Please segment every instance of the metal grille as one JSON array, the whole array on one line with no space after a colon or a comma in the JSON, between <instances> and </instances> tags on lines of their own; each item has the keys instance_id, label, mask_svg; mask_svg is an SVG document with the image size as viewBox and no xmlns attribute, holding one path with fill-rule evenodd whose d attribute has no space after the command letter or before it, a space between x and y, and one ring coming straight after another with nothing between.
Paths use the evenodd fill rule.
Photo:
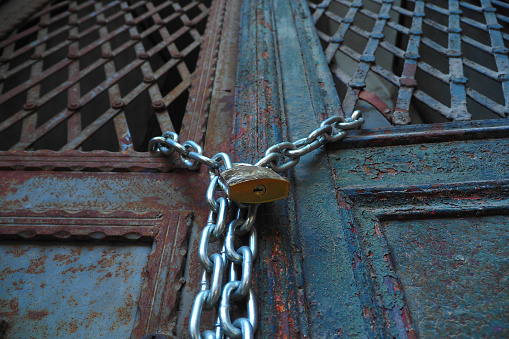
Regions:
<instances>
[{"instance_id":1,"label":"metal grille","mask_svg":"<svg viewBox=\"0 0 509 339\"><path fill-rule=\"evenodd\" d=\"M425 1L411 0L325 0L309 4L323 49L346 114L367 103L372 109L368 115L366 127L380 127L392 125L486 119L505 118L509 115L509 70L508 50L505 45L509 43L508 24L509 4L496 0L469 1L441 0Z\"/></svg>"},{"instance_id":2,"label":"metal grille","mask_svg":"<svg viewBox=\"0 0 509 339\"><path fill-rule=\"evenodd\" d=\"M53 1L9 34L0 44L0 150L24 150L29 151L45 149L59 151L79 150L83 151L102 150L113 151L146 151L149 139L165 131L180 131L186 106L190 105L190 87L200 68L199 56L212 1L199 2L190 0L174 1L90 1L74 0L70 1Z\"/></svg>"}]
</instances>

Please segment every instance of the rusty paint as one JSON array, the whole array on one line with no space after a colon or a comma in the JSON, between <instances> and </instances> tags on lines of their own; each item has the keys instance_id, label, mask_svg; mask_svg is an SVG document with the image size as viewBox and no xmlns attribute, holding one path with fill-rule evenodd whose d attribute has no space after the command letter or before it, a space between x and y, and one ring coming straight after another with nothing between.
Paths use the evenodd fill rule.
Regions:
<instances>
[{"instance_id":1,"label":"rusty paint","mask_svg":"<svg viewBox=\"0 0 509 339\"><path fill-rule=\"evenodd\" d=\"M380 113L384 115L388 121L392 122L394 119L391 108L382 100L374 93L371 93L364 90L360 90L358 94L359 99L367 102L377 109Z\"/></svg>"}]
</instances>

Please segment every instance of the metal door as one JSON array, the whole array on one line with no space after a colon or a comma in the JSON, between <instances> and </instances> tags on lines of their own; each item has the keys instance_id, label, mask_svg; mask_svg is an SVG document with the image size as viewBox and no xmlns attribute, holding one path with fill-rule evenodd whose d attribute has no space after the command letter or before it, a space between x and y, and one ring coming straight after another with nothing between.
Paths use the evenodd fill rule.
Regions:
<instances>
[{"instance_id":1,"label":"metal door","mask_svg":"<svg viewBox=\"0 0 509 339\"><path fill-rule=\"evenodd\" d=\"M347 139L304 157L288 175L292 184L290 198L262 206L258 212L259 252L254 281L259 307L259 338L274 338L507 336L507 185L507 97L507 4L495 0L478 3L448 1L338 0L324 2L245 0L240 15L240 35L238 55L235 46L238 1L228 2L225 17L210 110L204 104L210 96L196 81L184 103L190 114L184 115L180 139L202 142L208 155L228 150L227 139L232 129L231 153L235 161L254 163L273 143L305 137L330 115L349 116L356 107L362 109L367 121L362 131L351 131ZM135 46L139 73L119 88L91 75L86 93L104 86L111 127L121 152L103 153L88 148L83 135L92 122L83 122L83 102L66 101L61 115L48 117L45 123L60 127L67 138L58 145L43 143L52 129L42 129L33 116L49 116L36 104L66 90L69 99L81 91L72 80L54 93L44 89L45 74L46 60L64 44L43 32L34 42L4 44L3 55L26 55L26 59L3 58L4 89L22 88L31 72L42 72L38 82L19 90L25 97L8 96L17 108L9 110L2 126L10 132L1 144L20 149L1 154L4 182L2 216L4 270L10 299L3 301L1 313L10 328L77 336L111 336L114 330L136 338L152 331L185 338L191 300L198 290L199 266L196 259L197 233L206 221L203 194L207 173L188 173L167 160L142 153L144 141L178 121L166 107L190 86L180 68L172 88L158 91L160 75L148 72L167 67L156 63L153 52L162 46L155 30L162 36L170 60L181 60L161 30L175 35L189 27L183 13L208 4L186 3L181 11L174 3L153 1L153 9L142 3L130 3L123 12L108 8L111 19L84 12L104 28L120 17L129 28L129 42L113 42L113 36L102 37L98 58L87 65L106 65L122 46ZM68 2L63 12L52 6L37 17L39 26L50 31L52 20L69 20L66 40L67 79L74 77L72 67L84 52L69 28L81 25L80 11L91 2ZM124 121L142 110L128 95L137 88L153 106L158 127L141 136L127 135ZM209 22L203 40L200 58L194 75L214 59L220 33ZM25 280L35 274L58 286L54 287L43 281L37 288ZM222 13L224 2L214 2L209 13ZM107 132L92 145L111 145ZM75 273L71 284L53 278ZM105 78L123 77L104 66ZM201 325L214 327L213 311ZM112 284L118 285L116 303L111 302ZM53 287L47 299L41 299L46 285ZM150 16L151 21L140 29L138 24ZM158 94L169 100L161 106ZM99 133L101 124L88 131ZM232 79L237 55L235 85ZM59 153L36 149L55 148ZM177 16L182 24L171 26ZM165 12L159 6L175 8Z\"/></svg>"},{"instance_id":2,"label":"metal door","mask_svg":"<svg viewBox=\"0 0 509 339\"><path fill-rule=\"evenodd\" d=\"M400 1L386 0L266 1L244 1L239 58L234 135L235 154L240 162L251 162L259 158L270 145L287 140L294 142L309 135L325 118L338 114L347 117L358 107L367 120L361 131L352 131L346 139L302 158L288 175L293 185L290 199L263 206L258 216L265 221L258 228L260 239L257 286L262 297L259 331L261 337L360 338L385 337L505 337L509 334L507 281L508 201L508 75L508 4L498 1Z\"/></svg>"},{"instance_id":3,"label":"metal door","mask_svg":"<svg viewBox=\"0 0 509 339\"><path fill-rule=\"evenodd\" d=\"M235 63L230 62L236 52L236 39L230 37L238 26L238 1L73 1L4 2L2 9L3 25L1 42L0 123L0 202L0 314L2 338L86 337L91 338L138 338L154 332L179 337L186 332L190 305L199 285L199 269L191 250L197 247L196 229L207 219L202 190L208 179L206 171L200 173L181 170L179 161L162 158L147 152L148 140L164 131L173 131L206 147L208 152L226 150L231 123Z\"/></svg>"}]
</instances>

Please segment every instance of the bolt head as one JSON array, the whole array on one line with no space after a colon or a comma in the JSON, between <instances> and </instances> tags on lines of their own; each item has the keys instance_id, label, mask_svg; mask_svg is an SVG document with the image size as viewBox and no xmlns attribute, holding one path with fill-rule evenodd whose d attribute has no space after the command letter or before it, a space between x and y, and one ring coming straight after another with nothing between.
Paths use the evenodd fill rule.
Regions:
<instances>
[{"instance_id":1,"label":"bolt head","mask_svg":"<svg viewBox=\"0 0 509 339\"><path fill-rule=\"evenodd\" d=\"M79 102L71 102L73 103L69 103L68 108L70 110L74 111L80 109L81 106Z\"/></svg>"},{"instance_id":2,"label":"bolt head","mask_svg":"<svg viewBox=\"0 0 509 339\"><path fill-rule=\"evenodd\" d=\"M123 100L118 99L116 100L112 103L112 108L118 109L123 107L125 106L125 102L124 104Z\"/></svg>"},{"instance_id":3,"label":"bolt head","mask_svg":"<svg viewBox=\"0 0 509 339\"><path fill-rule=\"evenodd\" d=\"M28 102L24 104L23 108L26 110L35 110L37 108L37 104L33 102Z\"/></svg>"},{"instance_id":4,"label":"bolt head","mask_svg":"<svg viewBox=\"0 0 509 339\"><path fill-rule=\"evenodd\" d=\"M156 111L162 111L166 108L164 102L159 100L158 101L154 101L152 104L153 109Z\"/></svg>"},{"instance_id":5,"label":"bolt head","mask_svg":"<svg viewBox=\"0 0 509 339\"><path fill-rule=\"evenodd\" d=\"M143 81L146 83L153 83L155 81L155 77L151 75L146 75L145 77L144 75Z\"/></svg>"},{"instance_id":6,"label":"bolt head","mask_svg":"<svg viewBox=\"0 0 509 339\"><path fill-rule=\"evenodd\" d=\"M179 59L183 57L182 53L178 51L174 51L170 53L173 58L175 59Z\"/></svg>"},{"instance_id":7,"label":"bolt head","mask_svg":"<svg viewBox=\"0 0 509 339\"><path fill-rule=\"evenodd\" d=\"M73 53L69 53L68 56L69 59L77 59L79 58L79 54L77 53L71 52Z\"/></svg>"}]
</instances>

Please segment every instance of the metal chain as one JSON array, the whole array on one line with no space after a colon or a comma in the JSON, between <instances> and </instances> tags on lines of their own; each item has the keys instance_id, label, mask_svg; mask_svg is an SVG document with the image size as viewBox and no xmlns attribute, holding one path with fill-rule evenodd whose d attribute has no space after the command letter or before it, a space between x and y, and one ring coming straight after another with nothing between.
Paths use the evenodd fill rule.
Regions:
<instances>
[{"instance_id":1,"label":"metal chain","mask_svg":"<svg viewBox=\"0 0 509 339\"><path fill-rule=\"evenodd\" d=\"M196 296L192 310L189 326L189 333L192 339L221 339L225 337L232 338L253 338L257 328L257 319L256 298L251 288L253 263L257 255L257 234L254 225L258 205L240 205L230 200L228 188L218 176L221 171L233 167L229 157L226 153L219 153L210 158L203 155L203 148L191 140L180 144L176 132L166 132L160 137L153 138L149 143L149 151L170 155L177 151L181 161L188 169L196 170L202 164L208 167L210 182L206 194L206 200L210 208L209 217L201 235L198 257L204 269L201 281L201 290ZM365 122L359 111L355 111L350 118L345 119L339 116L334 116L326 120L306 138L291 142L282 142L268 148L263 158L257 162L255 166L269 167L278 172L284 172L296 166L301 157L330 142L336 142L345 138L349 130L358 128ZM200 326L202 310L218 308L218 316L215 331L207 330L201 333ZM232 322L230 312L232 302L245 302L247 317L239 317ZM209 254L209 244L223 239L221 252ZM240 243L243 235L247 236L246 244L236 249L234 245ZM228 268L228 283L222 284ZM278 165L281 156L287 158L286 162ZM236 212L233 218L228 218L231 211ZM215 197L222 192L222 196Z\"/></svg>"}]
</instances>

